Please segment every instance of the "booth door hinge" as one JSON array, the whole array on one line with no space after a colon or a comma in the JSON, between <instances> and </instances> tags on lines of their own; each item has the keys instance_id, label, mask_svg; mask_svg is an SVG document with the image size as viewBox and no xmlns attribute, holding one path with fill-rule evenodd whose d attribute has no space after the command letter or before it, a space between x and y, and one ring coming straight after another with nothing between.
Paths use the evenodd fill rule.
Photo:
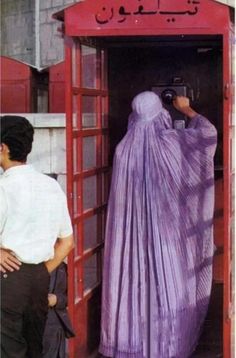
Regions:
<instances>
[{"instance_id":1,"label":"booth door hinge","mask_svg":"<svg viewBox=\"0 0 236 358\"><path fill-rule=\"evenodd\" d=\"M224 86L224 99L227 100L230 98L230 84L228 83L227 82Z\"/></svg>"},{"instance_id":2,"label":"booth door hinge","mask_svg":"<svg viewBox=\"0 0 236 358\"><path fill-rule=\"evenodd\" d=\"M234 315L234 310L232 302L230 302L227 314L227 319L226 317L227 321L231 321Z\"/></svg>"}]
</instances>

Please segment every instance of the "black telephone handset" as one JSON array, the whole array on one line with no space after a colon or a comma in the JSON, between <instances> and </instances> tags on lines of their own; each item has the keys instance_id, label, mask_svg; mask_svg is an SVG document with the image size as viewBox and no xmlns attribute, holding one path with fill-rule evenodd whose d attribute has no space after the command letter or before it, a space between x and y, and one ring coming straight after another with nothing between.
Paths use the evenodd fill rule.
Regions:
<instances>
[{"instance_id":1,"label":"black telephone handset","mask_svg":"<svg viewBox=\"0 0 236 358\"><path fill-rule=\"evenodd\" d=\"M172 104L172 103L174 99L177 95L176 91L170 88L166 88L161 94L161 98L164 103L168 105Z\"/></svg>"},{"instance_id":2,"label":"black telephone handset","mask_svg":"<svg viewBox=\"0 0 236 358\"><path fill-rule=\"evenodd\" d=\"M161 98L164 104L170 105L172 104L174 99L177 95L176 91L170 88L166 88L161 94ZM178 119L173 121L173 125L174 129L180 130L185 128L185 120L181 119Z\"/></svg>"}]
</instances>

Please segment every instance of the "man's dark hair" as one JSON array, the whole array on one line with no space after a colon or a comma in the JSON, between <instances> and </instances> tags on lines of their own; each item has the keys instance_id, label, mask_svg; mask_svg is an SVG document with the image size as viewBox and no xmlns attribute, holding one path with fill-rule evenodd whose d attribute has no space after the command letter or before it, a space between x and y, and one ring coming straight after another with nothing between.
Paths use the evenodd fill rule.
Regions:
<instances>
[{"instance_id":1,"label":"man's dark hair","mask_svg":"<svg viewBox=\"0 0 236 358\"><path fill-rule=\"evenodd\" d=\"M31 152L34 132L34 128L26 118L19 116L7 115L0 117L0 138L1 142L7 145L10 151L9 158L16 161L25 162L27 158L27 155Z\"/></svg>"}]
</instances>

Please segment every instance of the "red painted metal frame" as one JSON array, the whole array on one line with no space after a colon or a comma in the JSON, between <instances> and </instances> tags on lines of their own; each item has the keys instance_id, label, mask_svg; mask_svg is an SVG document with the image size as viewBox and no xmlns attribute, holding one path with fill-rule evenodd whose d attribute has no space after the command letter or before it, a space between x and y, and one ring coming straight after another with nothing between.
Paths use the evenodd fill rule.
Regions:
<instances>
[{"instance_id":1,"label":"red painted metal frame","mask_svg":"<svg viewBox=\"0 0 236 358\"><path fill-rule=\"evenodd\" d=\"M143 36L148 35L152 36L201 35L221 35L223 40L223 91L224 95L223 108L223 132L224 170L223 174L224 182L224 304L223 302L224 310L223 314L224 320L224 358L230 358L231 342L231 324L230 320L231 292L230 282L231 276L230 207L230 181L231 177L230 168L230 150L231 104L230 90L231 86L230 60L231 56L230 47L230 23L229 8L225 5L220 4L210 0L206 0L200 4L201 8L197 16L190 16L188 17L180 15L176 21L168 21L167 17L163 18L151 17L136 18L131 16L123 22L118 24L113 21L98 26L94 19L96 14L102 14L99 13L105 4L116 9L116 14L123 2L112 0L99 0L95 2L91 0L87 0L70 7L63 12L54 15L59 19L65 18L65 32L66 36L81 37L86 36ZM93 90L85 90L80 87L72 89L71 70L71 62L72 60L70 44L68 46L68 38L66 37L66 68L67 88L66 93L67 101L67 130L68 146L67 150L68 176L68 197L71 211L72 209L73 181L79 179L73 173L72 153L73 149L71 145L73 135L70 121L72 121L72 100L73 92L79 96L83 93L93 95ZM176 11L182 11L181 5L184 1L165 0L165 9L173 9ZM73 316L74 281L73 272L69 280L69 290L72 297L69 297L69 306L70 312ZM96 130L92 129L90 134L95 135L99 138L97 144L101 142L102 129ZM153 0L142 1L149 10L153 4ZM80 251L82 255L82 232L80 232ZM129 2L129 6L137 6L137 2L133 0ZM81 135L81 127L74 134L76 137ZM100 164L101 159L101 155L98 150L97 160ZM74 261L71 254L70 258L71 268ZM71 357L74 357L74 351L71 347ZM83 287L81 284L80 292L82 295ZM99 178L97 187L101 186ZM107 94L101 91L100 96ZM78 262L84 262L79 257ZM98 117L98 123L100 126L100 118ZM92 212L83 215L92 215ZM102 198L98 194L99 201ZM99 104L97 110L100 112ZM80 203L80 213L82 208ZM98 206L95 210L100 210Z\"/></svg>"},{"instance_id":2,"label":"red painted metal frame","mask_svg":"<svg viewBox=\"0 0 236 358\"><path fill-rule=\"evenodd\" d=\"M66 142L67 148L66 152L67 160L67 194L68 204L70 212L71 217L73 218L73 142L71 141L72 135L72 122L73 118L72 105L72 51L73 41L71 38L65 37L65 59L66 63L65 82L65 90L66 96L65 100L66 116ZM75 313L74 298L75 294L74 279L74 251L72 251L68 257L68 306L69 314L72 320L72 325L75 326L75 319L74 321ZM72 342L69 347L69 351L70 357L75 357L75 346Z\"/></svg>"},{"instance_id":3,"label":"red painted metal frame","mask_svg":"<svg viewBox=\"0 0 236 358\"><path fill-rule=\"evenodd\" d=\"M232 80L232 67L231 63L232 59L232 31L229 24L223 38L223 64L224 66L223 71L224 93L224 110L223 117L224 115L223 129L224 137L223 135L224 147L223 155L224 169L224 214L224 300L223 304L224 310L223 314L224 322L223 340L224 344L224 358L229 358L231 355L231 331L232 297L232 289L231 285L232 275L232 263L231 259L232 255L232 243L233 237L231 237L231 199L231 155L232 147L231 149L232 121L232 97L233 93Z\"/></svg>"},{"instance_id":4,"label":"red painted metal frame","mask_svg":"<svg viewBox=\"0 0 236 358\"><path fill-rule=\"evenodd\" d=\"M78 237L76 237L77 245L78 245L77 252L77 256L74 262L74 265L77 257L83 257L84 238L83 231L83 222L82 220L78 226ZM73 177L73 181L75 182L77 186L78 204L77 211L80 216L83 212L83 181L81 180L75 181L75 177ZM84 272L83 271L83 266L81 262L77 265L78 267L78 295L79 299L82 299L84 290L83 279ZM79 43L76 46L77 60L75 64L73 64L77 66L78 71L77 84L79 88L82 82L81 59L81 47ZM77 154L78 154L77 161L77 165L78 171L80 174L83 170L83 165L82 152L83 154L82 139L78 134L78 141ZM76 119L77 124L77 128L82 132L82 110L80 110ZM81 97L81 93L75 94L73 90L73 94L77 96L78 108L82 109L81 108L82 102ZM74 137L77 130L73 130L72 138ZM73 220L76 219L74 215ZM75 170L73 172L75 175Z\"/></svg>"},{"instance_id":5,"label":"red painted metal frame","mask_svg":"<svg viewBox=\"0 0 236 358\"><path fill-rule=\"evenodd\" d=\"M64 61L50 67L49 70L49 112L52 113L64 113L65 111L65 63Z\"/></svg>"},{"instance_id":6,"label":"red painted metal frame","mask_svg":"<svg viewBox=\"0 0 236 358\"><path fill-rule=\"evenodd\" d=\"M97 113L96 119L97 123L96 124L97 128L101 129L96 137L96 167L101 168L103 164L102 161L102 100L100 96L96 98L96 115ZM102 71L101 66L102 68L101 57L101 51L97 51L96 56L96 63L98 64L96 68L96 86L101 92L102 84ZM96 175L97 181L96 185L97 189L96 197L97 199L97 205L101 207L102 203L102 174L98 173L97 177ZM100 249L97 254L96 260L97 268L97 282L102 282L102 254ZM100 242L102 241L102 213L97 214L97 241ZM102 245L98 245L99 249Z\"/></svg>"}]
</instances>

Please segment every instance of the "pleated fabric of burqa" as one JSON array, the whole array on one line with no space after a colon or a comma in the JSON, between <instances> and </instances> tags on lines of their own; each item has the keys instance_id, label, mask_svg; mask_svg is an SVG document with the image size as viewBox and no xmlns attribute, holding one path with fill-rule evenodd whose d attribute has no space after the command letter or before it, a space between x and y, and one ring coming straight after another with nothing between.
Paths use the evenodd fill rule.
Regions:
<instances>
[{"instance_id":1,"label":"pleated fabric of burqa","mask_svg":"<svg viewBox=\"0 0 236 358\"><path fill-rule=\"evenodd\" d=\"M204 319L206 315L211 290L213 246L214 173L213 157L216 149L216 129L207 119L200 115L195 116L186 129L175 130L172 126L172 120L168 112L164 109L158 96L152 92L147 91L136 96L132 103L133 112L130 116L128 131L116 148L108 207L105 244L102 302L101 338L99 351L105 356L120 358L186 358L190 356L196 346Z\"/></svg>"}]
</instances>

